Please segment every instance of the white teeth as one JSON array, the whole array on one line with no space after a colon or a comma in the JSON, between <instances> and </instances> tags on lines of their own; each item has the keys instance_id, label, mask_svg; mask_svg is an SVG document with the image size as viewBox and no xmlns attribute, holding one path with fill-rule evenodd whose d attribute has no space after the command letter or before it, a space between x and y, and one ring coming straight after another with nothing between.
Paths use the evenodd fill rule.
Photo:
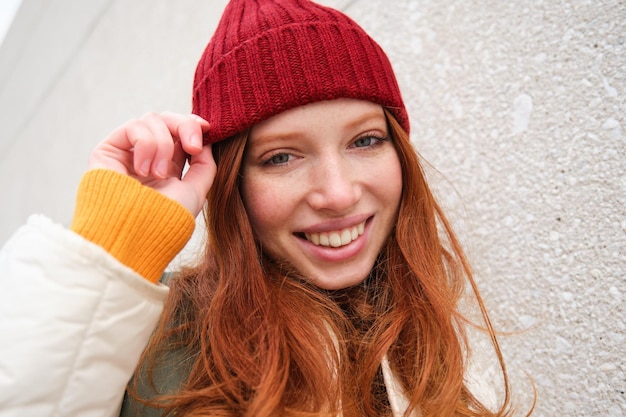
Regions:
<instances>
[{"instance_id":1,"label":"white teeth","mask_svg":"<svg viewBox=\"0 0 626 417\"><path fill-rule=\"evenodd\" d=\"M313 233L309 233L305 234L306 239L317 246L333 247L335 248L347 245L356 239L364 233L365 222L363 222L358 225L353 227L331 232Z\"/></svg>"},{"instance_id":2,"label":"white teeth","mask_svg":"<svg viewBox=\"0 0 626 417\"><path fill-rule=\"evenodd\" d=\"M352 235L351 231L346 229L347 230L343 230L341 234L341 245L346 245L352 241Z\"/></svg>"}]
</instances>

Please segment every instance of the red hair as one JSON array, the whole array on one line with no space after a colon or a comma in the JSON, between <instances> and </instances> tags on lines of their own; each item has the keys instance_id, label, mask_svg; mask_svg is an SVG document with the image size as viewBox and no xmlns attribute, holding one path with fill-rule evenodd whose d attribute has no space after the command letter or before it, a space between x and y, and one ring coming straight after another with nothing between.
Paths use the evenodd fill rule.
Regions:
<instances>
[{"instance_id":1,"label":"red hair","mask_svg":"<svg viewBox=\"0 0 626 417\"><path fill-rule=\"evenodd\" d=\"M205 213L208 235L205 257L199 266L184 271L172 280L170 296L160 323L140 363L150 379L160 360L174 352L186 364L181 384L169 393L156 386L159 395L141 401L179 415L260 416L378 416L391 414L379 366L386 354L392 370L404 388L412 410L420 410L423 416L507 416L511 414L508 381L498 343L461 246L430 190L410 139L390 113L386 112L390 131L402 168L403 189L396 226L387 240L369 277L360 286L336 291L322 290L310 284L288 266L266 258L255 240L239 191L239 172L247 138L245 133L212 145L218 168ZM505 396L501 409L491 412L471 393L464 383L467 342L464 329L468 323L458 311L458 304L467 284L472 288L503 371ZM141 382L141 372L134 382Z\"/></svg>"}]
</instances>

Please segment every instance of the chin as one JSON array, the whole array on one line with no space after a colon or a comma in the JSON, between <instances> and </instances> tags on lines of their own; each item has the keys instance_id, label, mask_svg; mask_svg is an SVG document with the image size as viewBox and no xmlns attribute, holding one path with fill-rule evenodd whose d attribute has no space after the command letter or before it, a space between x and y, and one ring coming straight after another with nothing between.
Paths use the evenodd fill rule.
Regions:
<instances>
[{"instance_id":1,"label":"chin","mask_svg":"<svg viewBox=\"0 0 626 417\"><path fill-rule=\"evenodd\" d=\"M363 277L348 277L340 279L332 278L315 279L311 279L310 282L314 285L322 289L327 290L340 290L359 285L366 279L367 275Z\"/></svg>"}]
</instances>

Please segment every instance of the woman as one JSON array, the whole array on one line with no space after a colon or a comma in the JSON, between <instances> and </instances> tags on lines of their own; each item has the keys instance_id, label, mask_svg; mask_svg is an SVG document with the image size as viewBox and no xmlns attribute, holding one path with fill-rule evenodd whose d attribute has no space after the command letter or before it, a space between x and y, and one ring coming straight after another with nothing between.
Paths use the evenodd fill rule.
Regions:
<instances>
[{"instance_id":1,"label":"woman","mask_svg":"<svg viewBox=\"0 0 626 417\"><path fill-rule=\"evenodd\" d=\"M95 149L80 188L71 232L36 217L5 246L0 266L12 283L0 303L8 317L1 330L12 337L11 347L2 347L4 382L0 387L1 415L116 415L125 385L138 364L121 415L361 416L366 415L481 416L510 415L507 378L504 372L505 399L499 411L490 412L466 385L464 320L456 306L467 283L473 289L503 370L504 366L494 334L461 249L426 182L409 139L409 122L393 71L383 51L356 23L337 11L303 0L232 0L196 68L193 115L150 114L119 127ZM162 278L163 270L188 239L207 193L205 215L209 237L199 265ZM41 310L19 300L44 299Z\"/></svg>"}]
</instances>

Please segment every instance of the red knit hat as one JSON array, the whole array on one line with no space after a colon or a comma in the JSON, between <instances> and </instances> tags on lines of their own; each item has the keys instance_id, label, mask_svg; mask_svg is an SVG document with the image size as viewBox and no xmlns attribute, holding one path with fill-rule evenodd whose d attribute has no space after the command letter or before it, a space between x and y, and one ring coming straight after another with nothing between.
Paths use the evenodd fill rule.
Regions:
<instances>
[{"instance_id":1,"label":"red knit hat","mask_svg":"<svg viewBox=\"0 0 626 417\"><path fill-rule=\"evenodd\" d=\"M353 98L371 101L387 108L408 133L409 129L408 116L390 62L381 48L352 20L338 11L304 0L231 0L224 12L216 31L201 57L195 73L193 97L193 112L207 120L212 125L206 137L211 144L250 128L255 124L281 112L308 103L339 98Z\"/></svg>"}]
</instances>

